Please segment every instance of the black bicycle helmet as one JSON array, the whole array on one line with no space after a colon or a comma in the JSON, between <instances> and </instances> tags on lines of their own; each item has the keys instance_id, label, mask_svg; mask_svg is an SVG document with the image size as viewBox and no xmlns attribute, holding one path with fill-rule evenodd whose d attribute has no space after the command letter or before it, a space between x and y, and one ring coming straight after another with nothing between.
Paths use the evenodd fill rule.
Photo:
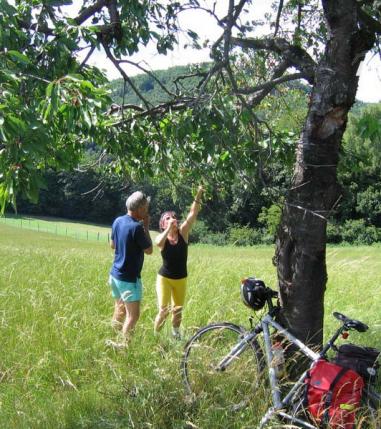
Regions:
<instances>
[{"instance_id":1,"label":"black bicycle helmet","mask_svg":"<svg viewBox=\"0 0 381 429\"><path fill-rule=\"evenodd\" d=\"M254 277L249 277L241 281L241 286L240 290L242 299L245 305L246 305L254 310L259 310L263 308L266 302L266 287L263 281Z\"/></svg>"}]
</instances>

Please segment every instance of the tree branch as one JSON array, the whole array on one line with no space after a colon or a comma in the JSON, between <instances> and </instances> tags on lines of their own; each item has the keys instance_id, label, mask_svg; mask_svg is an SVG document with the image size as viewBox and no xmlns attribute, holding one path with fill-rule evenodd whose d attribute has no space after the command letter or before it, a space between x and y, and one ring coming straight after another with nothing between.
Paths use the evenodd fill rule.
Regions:
<instances>
[{"instance_id":1,"label":"tree branch","mask_svg":"<svg viewBox=\"0 0 381 429\"><path fill-rule=\"evenodd\" d=\"M80 71L87 62L93 53L96 47L95 46L94 44L90 49L84 60L82 62L79 67L79 69Z\"/></svg>"},{"instance_id":2,"label":"tree branch","mask_svg":"<svg viewBox=\"0 0 381 429\"><path fill-rule=\"evenodd\" d=\"M125 110L133 110L141 112L143 112L146 110L142 107L137 105L131 104L124 104L120 105L113 103L107 113L110 115L111 115L120 111Z\"/></svg>"},{"instance_id":3,"label":"tree branch","mask_svg":"<svg viewBox=\"0 0 381 429\"><path fill-rule=\"evenodd\" d=\"M108 5L109 1L110 0L97 0L94 4L82 10L79 15L75 18L74 19L77 25L80 25L92 16L97 12L98 12L104 7Z\"/></svg>"},{"instance_id":4,"label":"tree branch","mask_svg":"<svg viewBox=\"0 0 381 429\"><path fill-rule=\"evenodd\" d=\"M283 57L290 65L298 69L305 77L310 84L313 84L316 64L312 57L304 50L298 46L294 46L284 39L280 38L276 39L267 39L239 38L231 37L231 43L237 46L247 49L272 51Z\"/></svg>"},{"instance_id":5,"label":"tree branch","mask_svg":"<svg viewBox=\"0 0 381 429\"><path fill-rule=\"evenodd\" d=\"M279 2L277 14L275 26L274 35L273 37L276 38L279 30L280 19L283 8L283 4L284 2L285 1L281 0Z\"/></svg>"},{"instance_id":6,"label":"tree branch","mask_svg":"<svg viewBox=\"0 0 381 429\"><path fill-rule=\"evenodd\" d=\"M125 60L118 60L119 64L126 63L134 66L148 75L154 79L163 90L165 92L170 96L175 96L175 94L170 91L169 90L156 76L156 75L149 70L141 66L137 63L130 60L123 59Z\"/></svg>"},{"instance_id":7,"label":"tree branch","mask_svg":"<svg viewBox=\"0 0 381 429\"><path fill-rule=\"evenodd\" d=\"M359 20L367 27L372 31L377 34L381 34L381 23L369 15L360 8L358 8L358 10Z\"/></svg>"},{"instance_id":8,"label":"tree branch","mask_svg":"<svg viewBox=\"0 0 381 429\"><path fill-rule=\"evenodd\" d=\"M266 81L263 85L265 85L265 86L261 91L261 92L254 97L253 98L250 103L252 107L259 104L266 96L270 93L274 86L270 85L266 85ZM270 82L282 77L282 76L289 66L289 64L286 60L281 63L275 68L271 79Z\"/></svg>"},{"instance_id":9,"label":"tree branch","mask_svg":"<svg viewBox=\"0 0 381 429\"><path fill-rule=\"evenodd\" d=\"M279 84L299 79L305 78L304 74L302 73L293 73L295 74L291 74L283 76L253 87L249 88L238 88L237 91L238 94L248 95L262 90L271 90L272 89Z\"/></svg>"},{"instance_id":10,"label":"tree branch","mask_svg":"<svg viewBox=\"0 0 381 429\"><path fill-rule=\"evenodd\" d=\"M127 108L135 110L139 110L139 112L132 116L127 119L122 120L114 124L114 126L119 126L133 121L139 118L152 117L150 118L161 117L166 113L172 111L181 111L191 107L201 102L205 102L209 100L211 96L204 96L200 101L200 97L193 97L185 98L178 100L169 101L155 106L147 109L144 109L139 106L133 105L127 105L123 106L125 110Z\"/></svg>"},{"instance_id":11,"label":"tree branch","mask_svg":"<svg viewBox=\"0 0 381 429\"><path fill-rule=\"evenodd\" d=\"M113 26L113 34L115 38L117 41L121 41L123 37L123 32L119 14L117 7L117 3L116 0L109 0L108 8L110 16L111 23Z\"/></svg>"},{"instance_id":12,"label":"tree branch","mask_svg":"<svg viewBox=\"0 0 381 429\"><path fill-rule=\"evenodd\" d=\"M127 81L135 93L142 101L148 110L150 104L140 92L129 77L121 67L119 63L120 63L112 54L108 46L105 42L102 41L102 45L105 51L107 56L111 61L120 73L125 81Z\"/></svg>"}]
</instances>

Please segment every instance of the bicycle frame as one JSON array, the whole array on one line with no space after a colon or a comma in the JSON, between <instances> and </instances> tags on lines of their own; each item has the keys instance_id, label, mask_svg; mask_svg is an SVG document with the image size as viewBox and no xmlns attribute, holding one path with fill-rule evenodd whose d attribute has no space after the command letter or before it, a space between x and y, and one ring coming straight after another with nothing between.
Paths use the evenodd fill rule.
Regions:
<instances>
[{"instance_id":1,"label":"bicycle frame","mask_svg":"<svg viewBox=\"0 0 381 429\"><path fill-rule=\"evenodd\" d=\"M263 347L267 366L269 383L271 390L272 404L260 421L259 429L263 427L273 417L280 417L290 423L295 423L307 429L317 429L317 427L310 423L307 415L296 416L298 410L304 410L301 395L305 388L305 380L308 372L319 359L326 358L327 352L331 349L338 351L335 344L340 335L353 329L364 333L369 327L358 320L351 319L340 313L334 311L333 316L343 323L334 333L318 353L313 350L292 334L275 320L280 310L279 304L275 306L272 302L272 298L277 298L277 293L268 289L267 301L268 311L253 328L253 323L249 331L242 327L232 324L233 330L240 333L238 341L213 369L217 371L223 371L238 358L248 348L254 349L259 367L259 371L264 371L264 365L260 365L263 352L258 341L259 336L263 334ZM273 346L270 329L285 339L309 359L310 365L291 386L288 391L284 393L284 387L282 384L283 398L279 381L278 368L274 361ZM381 396L370 383L363 392L363 396L366 400L367 407L376 418L381 404ZM198 340L203 333L209 331L207 327L200 330L189 342L188 354L194 340ZM222 322L221 326L210 325L210 329L230 327ZM187 368L185 363L185 376L187 379Z\"/></svg>"},{"instance_id":2,"label":"bicycle frame","mask_svg":"<svg viewBox=\"0 0 381 429\"><path fill-rule=\"evenodd\" d=\"M260 427L267 423L275 413L287 419L291 422L296 422L309 429L316 429L316 427L305 421L301 420L282 411L290 403L298 389L304 386L304 380L307 374L307 370L303 372L297 381L282 400L281 393L275 368L271 364L273 357L270 330L271 326L281 335L294 345L306 356L312 361L311 365L323 356L332 346L334 342L343 330L343 327L339 328L320 353L316 353L284 328L274 320L270 313L267 313L255 328L245 333L240 342L235 345L228 355L223 358L219 363L216 369L218 371L224 371L234 359L238 358L247 348L253 340L255 340L260 333L263 333L268 373L272 395L272 401L273 405L261 420Z\"/></svg>"},{"instance_id":3,"label":"bicycle frame","mask_svg":"<svg viewBox=\"0 0 381 429\"><path fill-rule=\"evenodd\" d=\"M260 428L276 413L292 422L296 422L307 428L315 429L315 426L288 414L282 411L281 410L287 407L300 387L304 385L304 380L308 371L304 371L284 398L282 400L278 379L275 368L271 364L273 357L270 330L271 325L279 334L288 339L288 341L294 345L306 356L312 361L311 365L322 357L322 353L316 353L284 328L273 319L269 313L260 322L262 332L263 332L268 371L272 395L273 405L268 411L262 419L260 423Z\"/></svg>"}]
</instances>

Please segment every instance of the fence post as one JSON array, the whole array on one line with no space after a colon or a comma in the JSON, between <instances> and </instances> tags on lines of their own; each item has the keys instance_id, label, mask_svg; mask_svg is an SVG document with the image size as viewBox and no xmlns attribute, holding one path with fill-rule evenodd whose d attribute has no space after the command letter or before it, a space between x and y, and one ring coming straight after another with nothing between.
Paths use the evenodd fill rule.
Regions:
<instances>
[{"instance_id":1,"label":"fence post","mask_svg":"<svg viewBox=\"0 0 381 429\"><path fill-rule=\"evenodd\" d=\"M99 231L97 234L97 239L99 242Z\"/></svg>"}]
</instances>

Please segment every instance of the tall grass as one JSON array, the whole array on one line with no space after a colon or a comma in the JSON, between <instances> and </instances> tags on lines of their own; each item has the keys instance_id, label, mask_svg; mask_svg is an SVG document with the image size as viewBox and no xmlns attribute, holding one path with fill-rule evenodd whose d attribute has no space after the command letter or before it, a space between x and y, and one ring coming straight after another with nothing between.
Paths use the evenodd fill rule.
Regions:
<instances>
[{"instance_id":1,"label":"tall grass","mask_svg":"<svg viewBox=\"0 0 381 429\"><path fill-rule=\"evenodd\" d=\"M184 342L173 342L166 327L159 337L153 336L153 321L156 312L155 277L160 264L159 251L146 258L143 272L144 294L141 318L129 350L116 352L103 346L106 339L116 337L109 324L113 304L107 284L108 273L112 260L112 252L105 243L84 241L21 229L1 224L0 229L0 397L0 428L242 428L255 426L262 397L256 399L256 406L234 413L217 406L209 407L201 403L188 403L185 397L179 371L179 365ZM240 303L239 282L242 277L255 274L271 285L275 285L276 274L271 262L273 251L272 247L235 248L193 245L189 252L189 268L188 299L184 315L184 338L189 337L198 327L213 321L227 320L246 325L250 311ZM330 313L336 310L369 323L371 328L368 334L353 334L353 340L374 346L381 345L380 284L381 262L378 247L344 247L328 249L329 282L326 297L326 318L327 334L335 328L335 322Z\"/></svg>"}]
</instances>

